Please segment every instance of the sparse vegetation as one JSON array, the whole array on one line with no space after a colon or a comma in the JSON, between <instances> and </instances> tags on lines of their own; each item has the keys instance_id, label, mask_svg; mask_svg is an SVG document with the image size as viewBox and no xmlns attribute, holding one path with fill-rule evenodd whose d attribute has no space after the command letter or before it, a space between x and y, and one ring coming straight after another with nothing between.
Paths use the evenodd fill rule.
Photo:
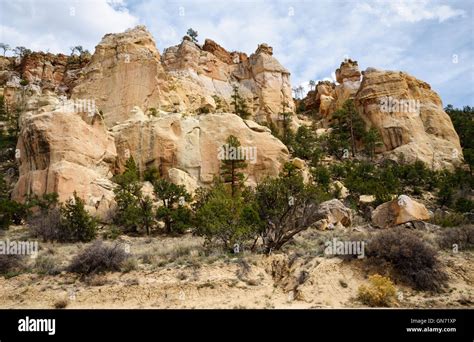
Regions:
<instances>
[{"instance_id":1,"label":"sparse vegetation","mask_svg":"<svg viewBox=\"0 0 474 342\"><path fill-rule=\"evenodd\" d=\"M393 268L397 276L404 282L418 290L429 290L438 291L446 284L447 277L437 257L436 251L429 245L419 237L405 228L396 228L379 232L367 245L366 255L373 261L384 261L389 263Z\"/></svg>"},{"instance_id":2,"label":"sparse vegetation","mask_svg":"<svg viewBox=\"0 0 474 342\"><path fill-rule=\"evenodd\" d=\"M60 269L57 266L56 261L53 257L46 255L42 255L37 257L35 261L35 267L34 267L37 273L43 275L56 275L60 273Z\"/></svg>"},{"instance_id":3,"label":"sparse vegetation","mask_svg":"<svg viewBox=\"0 0 474 342\"><path fill-rule=\"evenodd\" d=\"M220 173L222 180L225 184L230 184L232 196L235 196L239 190L242 186L245 176L240 170L247 168L247 164L245 161L245 156L242 156L239 150L241 147L240 141L235 136L231 135L227 139L225 145L221 147L222 156L220 156L221 164Z\"/></svg>"},{"instance_id":4,"label":"sparse vegetation","mask_svg":"<svg viewBox=\"0 0 474 342\"><path fill-rule=\"evenodd\" d=\"M117 207L114 218L114 223L122 228L126 232L138 232L139 227L141 207L140 202L142 199L141 185L139 181L139 172L133 157L131 157L126 161L125 170L121 175L114 176L114 181L118 184L114 190Z\"/></svg>"},{"instance_id":5,"label":"sparse vegetation","mask_svg":"<svg viewBox=\"0 0 474 342\"><path fill-rule=\"evenodd\" d=\"M191 38L193 42L197 43L198 42L197 38L198 36L198 32L195 30L191 28L190 27L187 31L187 35Z\"/></svg>"},{"instance_id":6,"label":"sparse vegetation","mask_svg":"<svg viewBox=\"0 0 474 342\"><path fill-rule=\"evenodd\" d=\"M474 248L474 226L470 225L462 225L458 227L452 227L443 229L437 237L437 243L439 247L444 249L448 249L452 251L456 251L455 248L459 251L470 249Z\"/></svg>"},{"instance_id":7,"label":"sparse vegetation","mask_svg":"<svg viewBox=\"0 0 474 342\"><path fill-rule=\"evenodd\" d=\"M24 259L25 258L20 255L6 254L0 254L0 275L4 275L6 277L10 277L20 273L21 271L24 267Z\"/></svg>"},{"instance_id":8,"label":"sparse vegetation","mask_svg":"<svg viewBox=\"0 0 474 342\"><path fill-rule=\"evenodd\" d=\"M74 257L67 269L70 272L86 275L105 272L108 271L116 272L120 271L128 256L120 244L109 245L99 240L86 247L83 251Z\"/></svg>"},{"instance_id":9,"label":"sparse vegetation","mask_svg":"<svg viewBox=\"0 0 474 342\"><path fill-rule=\"evenodd\" d=\"M279 178L267 179L257 186L255 196L258 208L260 218L265 225L260 234L262 238L265 252L271 252L279 249L295 235L308 227L316 221L316 213L319 202L324 198L324 194L311 184L305 184L301 175L295 172L291 167L287 167Z\"/></svg>"},{"instance_id":10,"label":"sparse vegetation","mask_svg":"<svg viewBox=\"0 0 474 342\"><path fill-rule=\"evenodd\" d=\"M222 183L218 183L212 189L201 191L197 198L198 203L197 206L195 223L196 225L196 234L205 237L207 241L211 242L216 240L222 243L227 250L232 250L235 244L240 244L253 238L257 235L260 223L255 204L251 201L240 194L234 196L226 189Z\"/></svg>"},{"instance_id":11,"label":"sparse vegetation","mask_svg":"<svg viewBox=\"0 0 474 342\"><path fill-rule=\"evenodd\" d=\"M388 307L393 306L396 302L396 290L394 285L390 279L382 276L378 274L376 274L369 277L369 285L361 285L358 290L358 299L364 304L373 307Z\"/></svg>"},{"instance_id":12,"label":"sparse vegetation","mask_svg":"<svg viewBox=\"0 0 474 342\"><path fill-rule=\"evenodd\" d=\"M242 97L239 92L238 86L234 85L233 88L232 100L231 104L234 108L234 113L239 116L243 119L248 119L251 115L249 111L248 106L246 102Z\"/></svg>"}]
</instances>

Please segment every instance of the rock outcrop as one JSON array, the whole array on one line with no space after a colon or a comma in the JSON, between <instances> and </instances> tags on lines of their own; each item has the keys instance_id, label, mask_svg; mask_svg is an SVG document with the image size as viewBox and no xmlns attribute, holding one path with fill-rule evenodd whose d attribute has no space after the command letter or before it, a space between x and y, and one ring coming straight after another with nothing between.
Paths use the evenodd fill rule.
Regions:
<instances>
[{"instance_id":1,"label":"rock outcrop","mask_svg":"<svg viewBox=\"0 0 474 342\"><path fill-rule=\"evenodd\" d=\"M345 82L346 81L354 81L352 82L360 81L361 75L360 70L359 72L358 62L350 59L346 59L345 61L341 63L340 68L336 69L335 73L336 77L336 81L341 84Z\"/></svg>"},{"instance_id":2,"label":"rock outcrop","mask_svg":"<svg viewBox=\"0 0 474 342\"><path fill-rule=\"evenodd\" d=\"M84 69L84 74L72 92L72 99L94 100L96 106L103 114L106 125L109 127L128 119L133 108L138 105L145 110L156 106L160 101L167 102L166 95L168 88L165 74L160 62L160 55L151 35L143 25L119 34L107 34L97 46L90 62Z\"/></svg>"},{"instance_id":3,"label":"rock outcrop","mask_svg":"<svg viewBox=\"0 0 474 342\"><path fill-rule=\"evenodd\" d=\"M106 35L97 47L90 64L84 69L84 76L73 90L73 99L94 99L98 108L103 112L106 124L110 127L129 118L130 112L134 106L139 106L146 113L152 108L159 111L188 113L193 114L212 112L233 112L232 101L233 86L237 86L240 94L245 100L254 119L260 122L278 121L278 113L282 111L282 102L287 102L289 112L294 110L288 71L272 56L272 48L265 44L260 45L251 57L239 52L229 52L212 40L207 39L202 47L186 36L179 45L165 49L161 57L158 51L153 38L143 25L122 33Z\"/></svg>"},{"instance_id":4,"label":"rock outcrop","mask_svg":"<svg viewBox=\"0 0 474 342\"><path fill-rule=\"evenodd\" d=\"M282 111L282 101L287 104L286 110L293 112L294 106L291 93L290 74L273 56L272 48L266 44L260 44L255 53L249 56L238 52L229 52L211 40L207 40L202 48L197 44L188 39L183 39L181 44L166 49L163 54L162 59L163 66L169 75L173 77L175 84L175 90L176 105L187 108L187 111L198 112L206 107L224 112L229 112L233 110L232 102L233 86L237 86L239 93L245 100L254 119L259 122L272 122L277 123L278 113Z\"/></svg>"},{"instance_id":5,"label":"rock outcrop","mask_svg":"<svg viewBox=\"0 0 474 342\"><path fill-rule=\"evenodd\" d=\"M305 99L305 108L312 110L316 110L321 115L323 120L322 122L324 127L328 127L332 122L332 113L341 108L345 101L354 98L360 86L360 82L361 74L358 67L358 62L347 59L342 62L340 66L336 71L336 76L337 84L330 81L321 81L316 85L316 89L308 94L308 95Z\"/></svg>"},{"instance_id":6,"label":"rock outcrop","mask_svg":"<svg viewBox=\"0 0 474 342\"><path fill-rule=\"evenodd\" d=\"M13 193L13 199L22 200L30 195L56 191L64 202L75 191L84 198L89 209L102 218L113 205L113 189L112 176L122 171L126 160L132 155L142 172L152 166L158 168L163 176L193 192L198 186L209 184L219 172L218 148L223 145L229 135L235 135L255 156L255 160L248 161L246 184L254 185L265 177L278 175L284 162L290 160L287 148L262 123L272 123L281 128L280 111L294 112L289 73L274 57L272 46L261 43L250 57L241 52L231 52L208 38L201 47L186 35L180 44L166 49L160 55L153 38L144 26L139 26L122 33L105 35L90 59L79 62L66 56L46 53L31 53L18 64L15 58L0 57L0 91L11 108L18 107L22 112L20 138L18 142L20 177ZM306 108L316 110L323 116L324 128L330 124L332 113L341 107L347 99L352 99L366 124L377 129L383 139L386 157L396 159L403 155L406 161L421 160L435 168L451 167L463 161L459 140L437 94L427 84L404 73L366 69L360 82L361 74L355 61L345 60L336 72L337 83L322 81L305 101ZM338 201L321 206L327 209L326 224L351 223L350 212L341 207ZM233 114L232 97L234 86L247 104L251 115L247 121ZM417 113L406 112L404 107L382 106L386 99L413 100L419 104ZM309 179L308 168L302 160L291 160L305 178ZM75 106L85 102L93 107L89 110ZM66 110L65 102L73 102L74 110ZM293 115L292 127L298 126L298 119Z\"/></svg>"},{"instance_id":7,"label":"rock outcrop","mask_svg":"<svg viewBox=\"0 0 474 342\"><path fill-rule=\"evenodd\" d=\"M351 209L346 207L342 202L337 199L331 199L333 200L326 201L320 204L317 211L318 216L320 219L314 224L319 230L332 229L337 225L340 225L346 227L350 226L352 223L352 213Z\"/></svg>"},{"instance_id":8,"label":"rock outcrop","mask_svg":"<svg viewBox=\"0 0 474 342\"><path fill-rule=\"evenodd\" d=\"M263 43L251 57L239 52L229 52L210 39L201 47L186 36L179 45L165 50L161 56L150 33L142 25L123 33L106 35L98 45L88 64L83 68L67 56L35 53L23 58L19 66L14 58L1 58L0 63L0 80L1 90L9 105L21 105L22 111L20 138L17 145L20 176L12 195L15 200L24 201L28 196L57 191L60 201L68 200L75 191L84 199L89 210L104 219L114 204L112 176L122 171L126 159L133 156L141 172L152 166L158 168L163 176L193 192L198 186L209 184L219 173L218 149L230 135L236 136L251 155L246 172L248 185L254 185L265 177L278 175L284 162L289 161L289 153L285 145L271 135L270 130L254 121L276 120L285 100L288 104L287 110L293 111L288 71L272 55L272 48ZM233 86L237 86L240 94L246 101L252 114L251 120L243 120L235 114L230 114Z\"/></svg>"},{"instance_id":9,"label":"rock outcrop","mask_svg":"<svg viewBox=\"0 0 474 342\"><path fill-rule=\"evenodd\" d=\"M369 127L375 127L382 137L387 157L396 160L402 158L407 162L423 161L427 165L435 169L449 168L462 163L462 152L458 136L448 115L444 112L441 100L428 84L402 72L388 71L380 71L369 69L364 72L363 80L355 98L356 104L364 119Z\"/></svg>"},{"instance_id":10,"label":"rock outcrop","mask_svg":"<svg viewBox=\"0 0 474 342\"><path fill-rule=\"evenodd\" d=\"M374 128L378 131L382 139L383 147L379 149L389 159L397 161L401 159L408 163L412 163L418 160L423 162L431 168L438 170L446 168L450 169L462 163L463 157L458 136L449 117L444 111L441 100L426 82L421 81L403 72L378 70L373 68L367 68L362 74L362 82L357 62L348 59L341 63L340 68L336 70L337 83L322 81L318 83L315 90L310 92L304 100L306 109L318 111L322 118L322 127L329 127L332 123L332 115L336 110L340 109L347 100L352 99L359 113L366 124L367 129Z\"/></svg>"},{"instance_id":11,"label":"rock outcrop","mask_svg":"<svg viewBox=\"0 0 474 342\"><path fill-rule=\"evenodd\" d=\"M118 165L121 169L129 156L133 156L141 171L153 166L159 170L161 175L169 175L174 179L182 179L178 183L184 184L192 190L192 182L198 185L209 184L219 172L221 163L218 157L218 150L225 142L229 135L235 135L239 140L242 147L250 149L245 173L248 177L246 181L248 185L254 185L268 176L277 176L284 162L288 160L289 154L285 145L266 131L259 131L248 127L244 121L236 115L223 113L184 117L182 114L170 114L155 118L147 118L135 117L112 128L118 153ZM191 177L194 181L185 180ZM176 169L181 171L178 175Z\"/></svg>"},{"instance_id":12,"label":"rock outcrop","mask_svg":"<svg viewBox=\"0 0 474 342\"><path fill-rule=\"evenodd\" d=\"M110 180L112 175L111 168L115 161L116 151L113 136L108 132L99 118L91 125L87 123L77 113L66 113L57 111L32 115L26 118L22 128L17 146L20 166L20 177L14 189L12 196L15 200L23 201L29 195L40 195L52 192L58 192L60 202L70 198L74 191L85 200L89 210L94 213L105 217L113 201L113 184Z\"/></svg>"},{"instance_id":13,"label":"rock outcrop","mask_svg":"<svg viewBox=\"0 0 474 342\"><path fill-rule=\"evenodd\" d=\"M416 201L405 195L401 195L395 200L381 204L372 213L372 221L374 225L381 228L385 228L413 221L424 221L430 218L429 212L424 205Z\"/></svg>"}]
</instances>

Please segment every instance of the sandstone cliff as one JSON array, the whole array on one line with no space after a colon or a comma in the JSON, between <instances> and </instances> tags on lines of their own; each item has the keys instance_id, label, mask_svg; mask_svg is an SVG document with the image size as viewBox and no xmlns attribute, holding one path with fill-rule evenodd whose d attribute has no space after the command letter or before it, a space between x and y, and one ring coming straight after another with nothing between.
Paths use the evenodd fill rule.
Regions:
<instances>
[{"instance_id":1,"label":"sandstone cliff","mask_svg":"<svg viewBox=\"0 0 474 342\"><path fill-rule=\"evenodd\" d=\"M233 85L237 86L241 95L246 101L253 117L260 122L275 121L282 108L282 102L286 102L293 111L289 73L272 55L272 48L264 44L260 45L255 53L248 58L245 54L236 52L230 53L213 41L208 39L202 47L185 37L179 45L165 49L161 57L151 34L142 25L123 33L106 35L97 47L90 63L84 70L84 76L73 90L73 98L82 98L95 99L98 107L103 112L106 124L110 127L129 117L133 106L139 106L146 112L152 108L168 112L184 112L193 114L212 111L232 112L231 99Z\"/></svg>"},{"instance_id":2,"label":"sandstone cliff","mask_svg":"<svg viewBox=\"0 0 474 342\"><path fill-rule=\"evenodd\" d=\"M458 136L449 117L444 111L441 99L426 82L421 81L403 72L387 71L368 68L362 74L362 81L357 62L346 59L336 71L337 84L328 81L318 82L315 91L310 92L304 100L307 109L317 112L322 116L322 127L329 127L332 123L332 114L341 107L346 100L353 99L358 112L366 123L367 129L373 127L377 129L383 141L383 150L387 158L398 160L402 159L410 163L418 160L422 161L430 167L436 169L451 168L462 163L463 158Z\"/></svg>"},{"instance_id":3,"label":"sandstone cliff","mask_svg":"<svg viewBox=\"0 0 474 342\"><path fill-rule=\"evenodd\" d=\"M254 185L267 176L276 176L290 156L288 150L262 123L280 124L279 114L285 102L288 110L294 112L289 73L273 56L272 47L261 43L250 57L241 52L230 52L208 38L201 47L186 36L180 44L166 49L160 55L153 38L144 26L139 26L123 33L106 35L98 45L90 60L74 64L64 55L33 53L19 63L13 58L0 58L0 92L12 107L22 107L21 130L17 147L20 176L13 193L14 199L23 200L27 195L56 191L63 202L76 190L91 210L104 218L113 204L113 175L122 171L126 159L133 155L141 172L150 167L157 167L163 176L193 191L197 186L209 184L219 172L220 165L217 150L231 134L237 136L243 146L256 148L256 159L247 166L247 184ZM435 168L451 167L463 161L457 135L448 116L444 112L440 98L426 83L404 73L369 69L361 74L356 61L345 60L336 72L337 83L320 82L304 101L308 109L318 111L326 128L331 122L331 115L348 99L353 99L358 110L368 127L375 127L382 137L387 158L397 159L402 155L408 161L421 160ZM243 120L232 112L231 98L234 85L247 103L251 112L251 120ZM381 102L388 98L419 101L419 110L413 113L390 107L384 109ZM74 107L82 101L93 104L92 108ZM73 102L73 109L64 104ZM295 116L292 124L298 124Z\"/></svg>"}]
</instances>

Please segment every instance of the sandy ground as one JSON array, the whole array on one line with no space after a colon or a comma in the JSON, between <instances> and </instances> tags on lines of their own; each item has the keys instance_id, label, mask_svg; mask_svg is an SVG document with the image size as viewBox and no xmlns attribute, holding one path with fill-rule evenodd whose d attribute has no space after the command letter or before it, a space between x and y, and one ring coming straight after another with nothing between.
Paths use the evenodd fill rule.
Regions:
<instances>
[{"instance_id":1,"label":"sandy ground","mask_svg":"<svg viewBox=\"0 0 474 342\"><path fill-rule=\"evenodd\" d=\"M53 308L63 301L67 308L293 308L333 308L364 307L356 299L358 287L367 282L367 276L374 272L360 259L345 260L306 253L301 255L301 244L305 242L304 249L312 248L308 234L291 248L281 253L268 256L243 253L237 256L229 254L203 255L202 239L189 235L174 238L168 237L122 237L117 240L129 245L132 258L136 262L135 269L125 273L115 272L83 278L63 271L56 275L43 275L36 273L33 266L29 271L7 279L0 276L0 308ZM438 294L415 291L408 287L396 284L399 300L398 307L474 307L474 254L471 250L453 254L441 252L440 257L449 275L449 288ZM83 248L83 244L47 244L41 244L41 250L38 257L49 256L62 268ZM20 239L26 233L22 227L9 232L10 238Z\"/></svg>"}]
</instances>

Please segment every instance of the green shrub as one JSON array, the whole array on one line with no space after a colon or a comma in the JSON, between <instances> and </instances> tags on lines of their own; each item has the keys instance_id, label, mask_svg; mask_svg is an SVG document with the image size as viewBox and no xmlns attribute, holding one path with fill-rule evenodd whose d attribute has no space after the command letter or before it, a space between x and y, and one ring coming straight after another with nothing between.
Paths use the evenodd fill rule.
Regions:
<instances>
[{"instance_id":1,"label":"green shrub","mask_svg":"<svg viewBox=\"0 0 474 342\"><path fill-rule=\"evenodd\" d=\"M324 151L321 147L321 139L319 139L314 131L307 127L302 125L298 129L291 144L291 147L293 151L293 155L299 158L304 159L310 161L311 165L317 166L324 155Z\"/></svg>"},{"instance_id":2,"label":"green shrub","mask_svg":"<svg viewBox=\"0 0 474 342\"><path fill-rule=\"evenodd\" d=\"M264 249L266 253L280 249L285 244L292 239L294 235L306 229L312 224L319 219L317 212L318 205L322 200L327 199L327 194L312 185L305 184L301 176L297 173L283 173L277 178L268 178L257 186L255 194L260 219L264 226L260 233L262 238Z\"/></svg>"},{"instance_id":3,"label":"green shrub","mask_svg":"<svg viewBox=\"0 0 474 342\"><path fill-rule=\"evenodd\" d=\"M145 170L143 177L144 181L149 181L147 182L153 183L158 179L160 178L160 174L159 170L155 167L150 167Z\"/></svg>"},{"instance_id":4,"label":"green shrub","mask_svg":"<svg viewBox=\"0 0 474 342\"><path fill-rule=\"evenodd\" d=\"M62 220L62 224L66 233L66 241L76 241L87 242L92 240L95 238L97 231L97 223L95 220L85 209L83 200L77 196L76 192L74 192L73 199L68 200L61 209Z\"/></svg>"},{"instance_id":5,"label":"green shrub","mask_svg":"<svg viewBox=\"0 0 474 342\"><path fill-rule=\"evenodd\" d=\"M242 243L256 236L260 227L258 213L253 202L239 195L234 196L225 188L223 184L217 184L211 189L207 190L207 192L201 191L198 198L197 210L195 216L196 234L204 237L209 241L218 241L222 243L227 250L232 250L235 243Z\"/></svg>"},{"instance_id":6,"label":"green shrub","mask_svg":"<svg viewBox=\"0 0 474 342\"><path fill-rule=\"evenodd\" d=\"M328 168L322 165L316 167L312 169L312 173L314 181L320 186L327 191L331 182L331 175Z\"/></svg>"},{"instance_id":7,"label":"green shrub","mask_svg":"<svg viewBox=\"0 0 474 342\"><path fill-rule=\"evenodd\" d=\"M456 200L455 207L456 211L460 212L461 213L467 213L473 211L474 211L474 201L464 198L461 197Z\"/></svg>"},{"instance_id":8,"label":"green shrub","mask_svg":"<svg viewBox=\"0 0 474 342\"><path fill-rule=\"evenodd\" d=\"M463 224L467 223L467 221L463 214L457 212L453 212L449 213L443 212L440 213L436 211L431 220L432 223L443 227L452 227L459 226Z\"/></svg>"},{"instance_id":9,"label":"green shrub","mask_svg":"<svg viewBox=\"0 0 474 342\"><path fill-rule=\"evenodd\" d=\"M141 190L141 185L139 181L139 175L138 168L132 156L126 161L125 170L122 174L115 176L113 180L118 184L114 189L115 199L117 206L113 220L116 225L121 227L126 232L137 232L140 226L141 216L141 200L143 196Z\"/></svg>"},{"instance_id":10,"label":"green shrub","mask_svg":"<svg viewBox=\"0 0 474 342\"><path fill-rule=\"evenodd\" d=\"M68 235L67 237L68 230L63 227L61 219L60 207L55 208L48 209L46 210L42 210L38 213L29 217L28 220L28 225L33 236L37 238L41 238L44 242L49 241L68 241Z\"/></svg>"},{"instance_id":11,"label":"green shrub","mask_svg":"<svg viewBox=\"0 0 474 342\"><path fill-rule=\"evenodd\" d=\"M176 185L164 179L160 179L154 183L154 193L157 199L161 202L162 206L159 207L156 212L156 217L165 223L165 233L182 233L191 223L191 214L190 209L186 207L185 202L191 202L191 196L185 189L184 185Z\"/></svg>"}]
</instances>

